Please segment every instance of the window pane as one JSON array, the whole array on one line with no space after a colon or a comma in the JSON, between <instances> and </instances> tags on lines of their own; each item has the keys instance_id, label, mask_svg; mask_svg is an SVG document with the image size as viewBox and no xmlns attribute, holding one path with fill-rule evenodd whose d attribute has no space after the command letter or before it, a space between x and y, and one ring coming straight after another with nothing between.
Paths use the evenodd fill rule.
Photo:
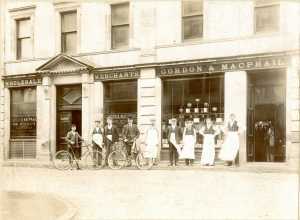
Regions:
<instances>
[{"instance_id":1,"label":"window pane","mask_svg":"<svg viewBox=\"0 0 300 220\"><path fill-rule=\"evenodd\" d=\"M77 30L77 15L76 10L75 12L71 12L63 13L61 18L62 26L62 32L66 32L75 31Z\"/></svg>"},{"instance_id":2,"label":"window pane","mask_svg":"<svg viewBox=\"0 0 300 220\"><path fill-rule=\"evenodd\" d=\"M120 26L112 27L112 48L118 48L124 46L128 46L129 44L129 25L124 25L126 26Z\"/></svg>"},{"instance_id":3,"label":"window pane","mask_svg":"<svg viewBox=\"0 0 300 220\"><path fill-rule=\"evenodd\" d=\"M76 53L77 38L77 34L76 32L74 33L66 33L62 35L62 52L67 53Z\"/></svg>"},{"instance_id":4,"label":"window pane","mask_svg":"<svg viewBox=\"0 0 300 220\"><path fill-rule=\"evenodd\" d=\"M129 5L127 2L126 4L122 4L114 5L111 6L111 19L112 25L129 24Z\"/></svg>"},{"instance_id":5,"label":"window pane","mask_svg":"<svg viewBox=\"0 0 300 220\"><path fill-rule=\"evenodd\" d=\"M104 113L106 118L109 115L113 117L114 123L121 132L123 125L127 123L127 118L129 115L133 117L136 124L137 110L137 81L136 81L110 82L104 82Z\"/></svg>"},{"instance_id":6,"label":"window pane","mask_svg":"<svg viewBox=\"0 0 300 220\"><path fill-rule=\"evenodd\" d=\"M281 1L279 0L256 0L255 3L256 6L259 6L269 4L279 3Z\"/></svg>"},{"instance_id":7,"label":"window pane","mask_svg":"<svg viewBox=\"0 0 300 220\"><path fill-rule=\"evenodd\" d=\"M185 0L182 2L183 8L183 16L192 15L197 15L202 14L203 10L203 5L202 0Z\"/></svg>"},{"instance_id":8,"label":"window pane","mask_svg":"<svg viewBox=\"0 0 300 220\"><path fill-rule=\"evenodd\" d=\"M274 31L279 29L279 6L275 5L276 6L272 6L260 7L255 9L256 17L256 31Z\"/></svg>"},{"instance_id":9,"label":"window pane","mask_svg":"<svg viewBox=\"0 0 300 220\"><path fill-rule=\"evenodd\" d=\"M31 138L36 136L36 88L22 88L20 89L12 89L11 92L11 138Z\"/></svg>"},{"instance_id":10,"label":"window pane","mask_svg":"<svg viewBox=\"0 0 300 220\"><path fill-rule=\"evenodd\" d=\"M203 16L193 16L195 17L191 17L185 18L183 20L183 39L188 39L201 38L203 34Z\"/></svg>"},{"instance_id":11,"label":"window pane","mask_svg":"<svg viewBox=\"0 0 300 220\"><path fill-rule=\"evenodd\" d=\"M22 39L18 39L17 42L17 59L21 59L28 58L32 57L32 51L31 38L24 38Z\"/></svg>"},{"instance_id":12,"label":"window pane","mask_svg":"<svg viewBox=\"0 0 300 220\"><path fill-rule=\"evenodd\" d=\"M30 37L31 33L30 23L30 19L29 18L25 18L27 19L17 20L17 38Z\"/></svg>"},{"instance_id":13,"label":"window pane","mask_svg":"<svg viewBox=\"0 0 300 220\"><path fill-rule=\"evenodd\" d=\"M183 128L185 124L185 119L192 117L193 119L197 119L194 125L197 130L203 125L205 118L210 117L216 123L221 123L224 119L224 76L220 75L213 78L201 78L174 80L164 80L163 85L163 108L162 115L163 123L169 123L169 119L173 118L177 118L179 126ZM202 143L202 137L199 136L197 139L197 143ZM216 142L222 139L222 135L218 135ZM187 103L191 103L192 105L190 108ZM195 111L195 108L198 108L198 112ZM181 113L180 108L183 108ZM205 104L208 103L208 106Z\"/></svg>"}]
</instances>

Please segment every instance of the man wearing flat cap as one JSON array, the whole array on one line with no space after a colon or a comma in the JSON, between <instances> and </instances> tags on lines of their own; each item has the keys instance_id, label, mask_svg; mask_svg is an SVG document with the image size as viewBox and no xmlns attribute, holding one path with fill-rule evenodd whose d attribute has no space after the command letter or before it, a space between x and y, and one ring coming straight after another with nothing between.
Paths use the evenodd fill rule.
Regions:
<instances>
[{"instance_id":1,"label":"man wearing flat cap","mask_svg":"<svg viewBox=\"0 0 300 220\"><path fill-rule=\"evenodd\" d=\"M177 122L176 118L172 118L171 121L171 126L169 126L167 131L167 135L169 146L169 156L170 162L169 166L177 166L178 159L178 155L177 148L176 148L180 143L182 136L181 128L178 125L177 127Z\"/></svg>"}]
</instances>

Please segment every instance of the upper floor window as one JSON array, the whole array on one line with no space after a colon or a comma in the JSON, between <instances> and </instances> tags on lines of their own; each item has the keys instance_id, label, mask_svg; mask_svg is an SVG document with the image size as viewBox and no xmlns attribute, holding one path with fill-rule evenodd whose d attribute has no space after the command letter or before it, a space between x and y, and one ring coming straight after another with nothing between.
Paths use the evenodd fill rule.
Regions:
<instances>
[{"instance_id":1,"label":"upper floor window","mask_svg":"<svg viewBox=\"0 0 300 220\"><path fill-rule=\"evenodd\" d=\"M31 24L29 16L28 18L17 19L16 22L16 58L19 59L29 58L32 57L32 50L31 31Z\"/></svg>"},{"instance_id":2,"label":"upper floor window","mask_svg":"<svg viewBox=\"0 0 300 220\"><path fill-rule=\"evenodd\" d=\"M111 45L112 49L114 49L124 47L128 47L129 43L129 3L121 3L123 4L119 4L111 5Z\"/></svg>"},{"instance_id":3,"label":"upper floor window","mask_svg":"<svg viewBox=\"0 0 300 220\"><path fill-rule=\"evenodd\" d=\"M279 0L256 0L255 3L255 32L269 32L278 31L279 29L280 12L279 9Z\"/></svg>"},{"instance_id":4,"label":"upper floor window","mask_svg":"<svg viewBox=\"0 0 300 220\"><path fill-rule=\"evenodd\" d=\"M61 51L64 53L76 53L77 49L77 12L75 11L67 11L69 12L65 12L61 13Z\"/></svg>"},{"instance_id":5,"label":"upper floor window","mask_svg":"<svg viewBox=\"0 0 300 220\"><path fill-rule=\"evenodd\" d=\"M182 3L182 36L183 40L196 39L201 38L203 35L203 1L201 0L183 0Z\"/></svg>"}]
</instances>

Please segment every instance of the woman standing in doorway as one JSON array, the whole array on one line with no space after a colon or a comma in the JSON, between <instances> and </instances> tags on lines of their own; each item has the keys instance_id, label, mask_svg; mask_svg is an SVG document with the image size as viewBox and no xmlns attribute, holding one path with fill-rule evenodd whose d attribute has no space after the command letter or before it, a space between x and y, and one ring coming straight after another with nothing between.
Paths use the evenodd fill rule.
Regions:
<instances>
[{"instance_id":1,"label":"woman standing in doorway","mask_svg":"<svg viewBox=\"0 0 300 220\"><path fill-rule=\"evenodd\" d=\"M189 166L193 165L193 162L195 158L195 152L194 152L196 141L196 132L194 128L193 127L193 121L190 117L187 121L186 126L183 131L183 147L180 155L180 159L185 159L185 162L187 166Z\"/></svg>"},{"instance_id":2,"label":"woman standing in doorway","mask_svg":"<svg viewBox=\"0 0 300 220\"><path fill-rule=\"evenodd\" d=\"M215 136L219 133L213 126L212 120L209 118L207 118L206 121L205 125L200 129L199 133L202 135L203 135L203 145L201 159L201 165L206 166L214 166L215 150Z\"/></svg>"},{"instance_id":3,"label":"woman standing in doorway","mask_svg":"<svg viewBox=\"0 0 300 220\"><path fill-rule=\"evenodd\" d=\"M226 166L231 166L235 160L236 157L239 149L239 137L238 132L239 128L236 118L234 114L230 114L230 116L229 120L227 124L226 131L225 129L226 135L225 140L220 152L219 158L224 161Z\"/></svg>"}]
</instances>

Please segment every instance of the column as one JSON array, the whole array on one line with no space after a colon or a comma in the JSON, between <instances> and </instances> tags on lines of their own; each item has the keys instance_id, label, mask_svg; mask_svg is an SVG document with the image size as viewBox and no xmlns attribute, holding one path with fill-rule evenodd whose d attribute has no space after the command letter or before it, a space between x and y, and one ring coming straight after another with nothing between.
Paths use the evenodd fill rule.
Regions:
<instances>
[{"instance_id":1,"label":"column","mask_svg":"<svg viewBox=\"0 0 300 220\"><path fill-rule=\"evenodd\" d=\"M50 92L51 80L49 76L45 76L42 80L42 85L38 85L37 88L37 104L36 102L37 108L37 137L36 141L37 145L37 159L44 161L49 161L50 157L51 147L50 127L51 123L48 123L52 120L55 120L55 118L51 118L51 105Z\"/></svg>"},{"instance_id":2,"label":"column","mask_svg":"<svg viewBox=\"0 0 300 220\"><path fill-rule=\"evenodd\" d=\"M299 57L295 56L291 58L291 62L286 71L286 161L291 168L295 169L299 169L299 158L300 128L300 82L299 84L300 77L299 75L300 73Z\"/></svg>"},{"instance_id":3,"label":"column","mask_svg":"<svg viewBox=\"0 0 300 220\"><path fill-rule=\"evenodd\" d=\"M4 159L5 146L8 146L5 143L5 128L4 130L5 123L4 119L5 115L5 101L4 92L3 81L0 81L0 165Z\"/></svg>"},{"instance_id":4,"label":"column","mask_svg":"<svg viewBox=\"0 0 300 220\"><path fill-rule=\"evenodd\" d=\"M141 133L141 138L142 138L147 128L150 124L150 119L155 117L156 121L157 128L160 132L161 128L160 124L161 122L161 80L156 78L155 69L153 68L148 68L144 69L141 69L141 75L139 80L138 78L138 125L140 129Z\"/></svg>"},{"instance_id":5,"label":"column","mask_svg":"<svg viewBox=\"0 0 300 220\"><path fill-rule=\"evenodd\" d=\"M51 152L52 155L54 155L56 151L56 130L57 114L57 110L56 99L57 101L56 92L56 87L54 83L52 82L48 87L48 96L46 96L47 102L49 106L49 120L48 122L50 127L49 128L49 140Z\"/></svg>"},{"instance_id":6,"label":"column","mask_svg":"<svg viewBox=\"0 0 300 220\"><path fill-rule=\"evenodd\" d=\"M104 93L103 82L99 81L100 82L94 82L91 91L92 95L91 100L91 105L93 113L93 120L91 121L95 121L97 119L99 119L103 121L104 115L103 116L104 110L104 95L103 97ZM103 122L103 126L105 123L106 122Z\"/></svg>"},{"instance_id":7,"label":"column","mask_svg":"<svg viewBox=\"0 0 300 220\"><path fill-rule=\"evenodd\" d=\"M9 149L10 145L9 141L10 137L10 91L8 88L4 88L4 94L3 98L4 106L4 113L2 117L3 117L4 137L4 142L3 140L4 146L3 151L4 149L3 156L4 160L8 159L9 157Z\"/></svg>"},{"instance_id":8,"label":"column","mask_svg":"<svg viewBox=\"0 0 300 220\"><path fill-rule=\"evenodd\" d=\"M225 91L224 99L225 106L224 110L225 116L225 123L228 119L230 114L233 113L236 115L236 118L240 126L240 139L239 162L241 164L245 164L247 161L246 131L247 113L247 73L244 71L237 71L235 72L226 72L224 80L225 87L224 85Z\"/></svg>"},{"instance_id":9,"label":"column","mask_svg":"<svg viewBox=\"0 0 300 220\"><path fill-rule=\"evenodd\" d=\"M93 117L93 113L91 109L91 92L92 90L90 84L90 77L88 73L89 72L83 72L82 75L82 136L84 140L89 140L90 136L89 134L91 129Z\"/></svg>"}]
</instances>

